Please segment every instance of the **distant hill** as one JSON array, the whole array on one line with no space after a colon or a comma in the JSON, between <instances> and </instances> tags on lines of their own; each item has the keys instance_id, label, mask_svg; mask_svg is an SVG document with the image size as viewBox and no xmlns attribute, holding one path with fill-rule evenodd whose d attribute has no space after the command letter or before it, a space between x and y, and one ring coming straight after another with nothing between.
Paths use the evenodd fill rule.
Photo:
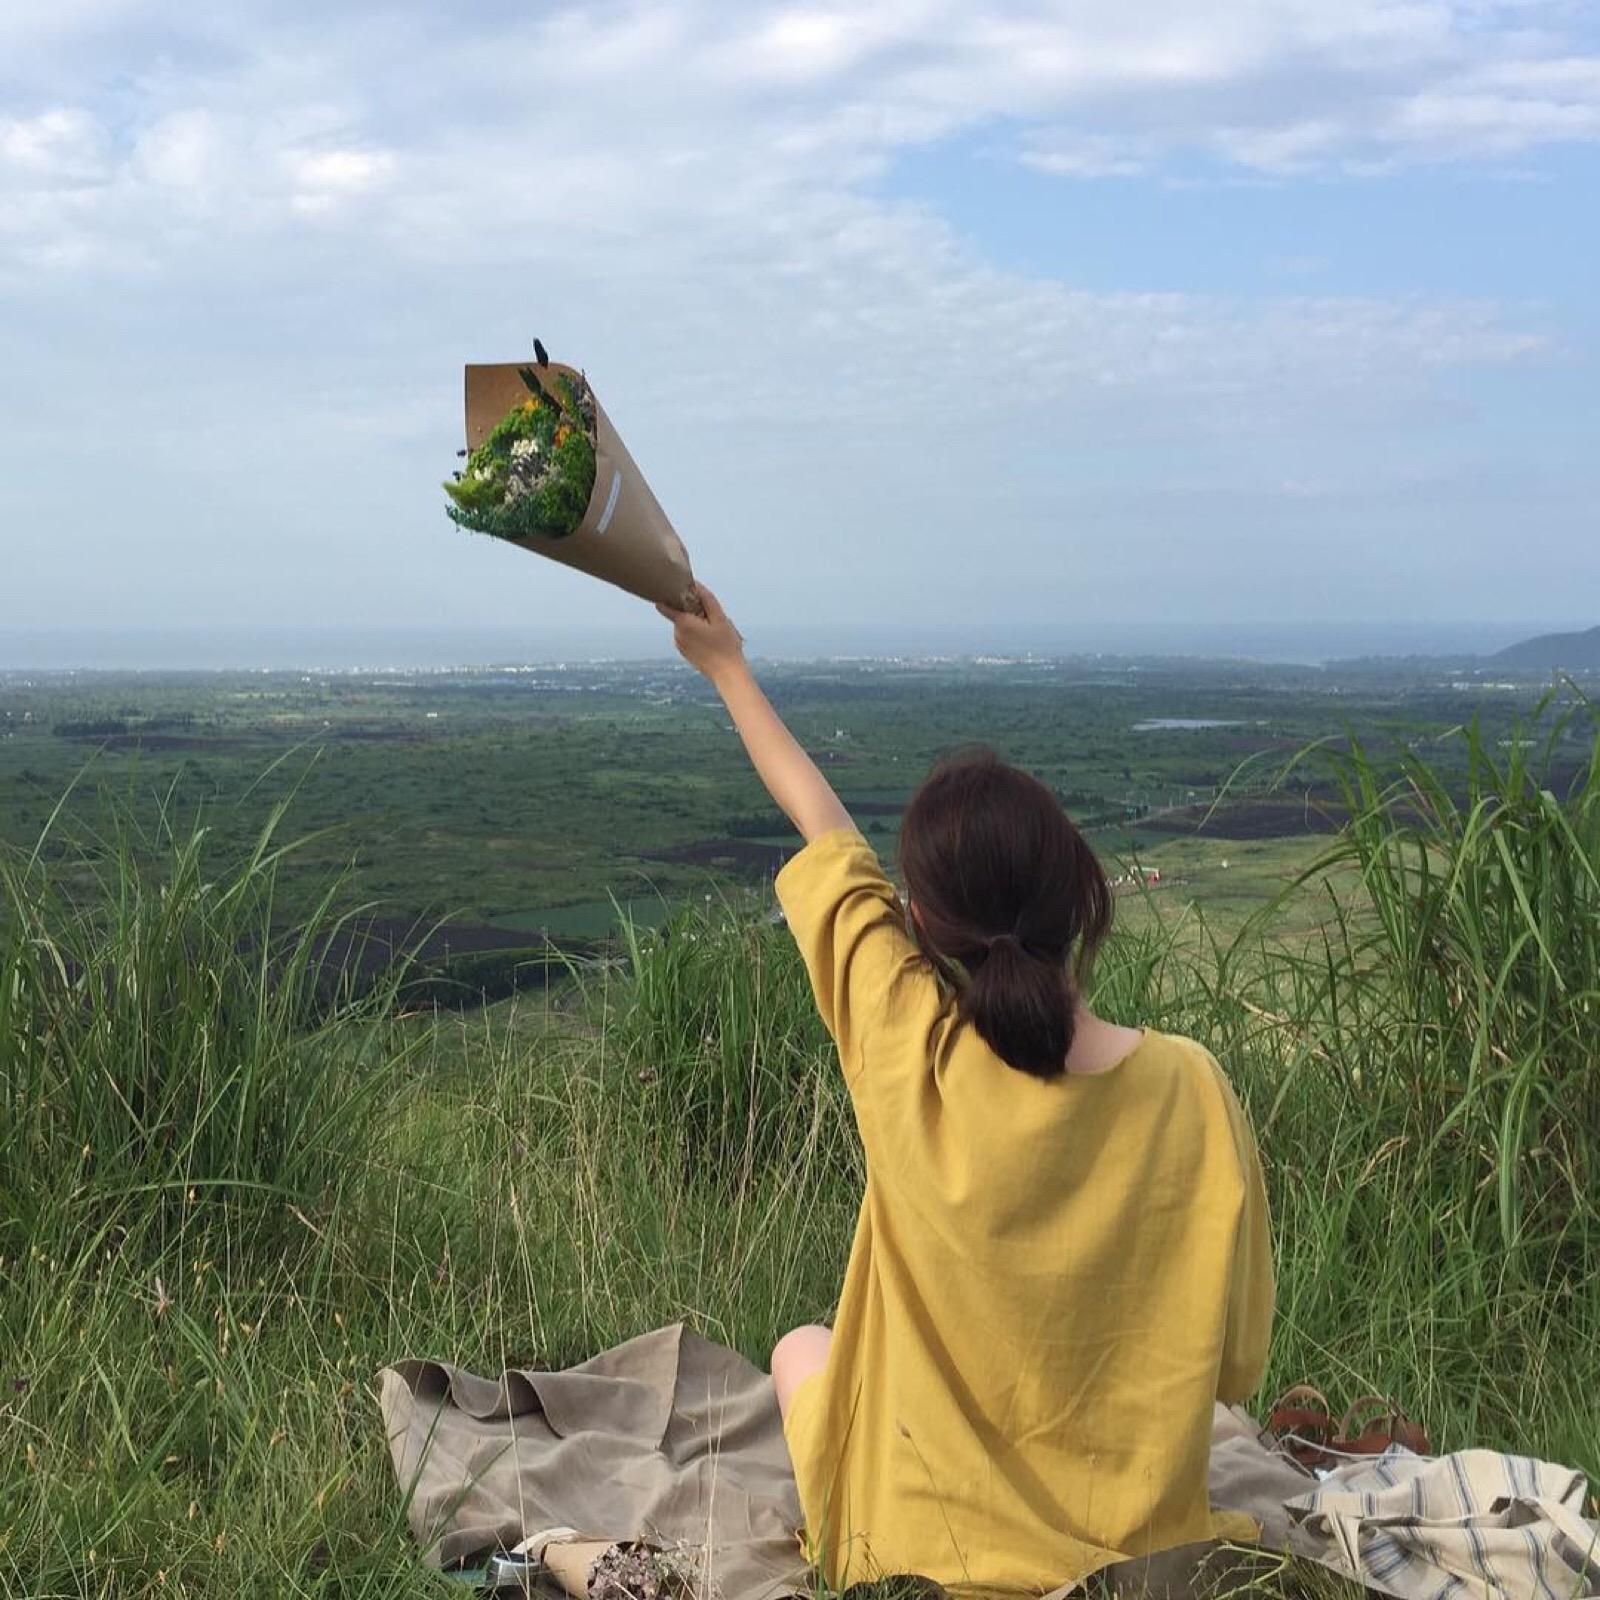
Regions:
<instances>
[{"instance_id":1,"label":"distant hill","mask_svg":"<svg viewBox=\"0 0 1600 1600\"><path fill-rule=\"evenodd\" d=\"M1600 625L1581 631L1546 634L1519 642L1496 653L1487 659L1499 665L1530 669L1562 669L1586 671L1600 671Z\"/></svg>"}]
</instances>

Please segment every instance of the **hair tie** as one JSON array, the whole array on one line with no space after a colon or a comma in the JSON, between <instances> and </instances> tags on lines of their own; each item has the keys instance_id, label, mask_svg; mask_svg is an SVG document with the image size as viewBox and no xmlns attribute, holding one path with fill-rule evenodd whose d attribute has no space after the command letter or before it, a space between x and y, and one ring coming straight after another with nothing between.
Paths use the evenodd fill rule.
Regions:
<instances>
[{"instance_id":1,"label":"hair tie","mask_svg":"<svg viewBox=\"0 0 1600 1600\"><path fill-rule=\"evenodd\" d=\"M1057 950L1030 940L1017 929L1013 928L999 933L985 936L982 942L982 948L986 956L1002 945L1013 947L1032 960L1051 961L1065 958L1066 950Z\"/></svg>"}]
</instances>

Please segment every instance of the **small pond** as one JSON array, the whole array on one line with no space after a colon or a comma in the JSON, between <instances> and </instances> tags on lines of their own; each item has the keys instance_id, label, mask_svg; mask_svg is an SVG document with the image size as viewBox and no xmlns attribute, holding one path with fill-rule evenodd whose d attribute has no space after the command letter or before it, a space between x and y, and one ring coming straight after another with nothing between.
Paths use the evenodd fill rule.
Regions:
<instances>
[{"instance_id":1,"label":"small pond","mask_svg":"<svg viewBox=\"0 0 1600 1600\"><path fill-rule=\"evenodd\" d=\"M1202 730L1242 726L1242 722L1236 719L1192 718L1184 717L1154 717L1134 723L1132 731L1141 732L1187 730Z\"/></svg>"}]
</instances>

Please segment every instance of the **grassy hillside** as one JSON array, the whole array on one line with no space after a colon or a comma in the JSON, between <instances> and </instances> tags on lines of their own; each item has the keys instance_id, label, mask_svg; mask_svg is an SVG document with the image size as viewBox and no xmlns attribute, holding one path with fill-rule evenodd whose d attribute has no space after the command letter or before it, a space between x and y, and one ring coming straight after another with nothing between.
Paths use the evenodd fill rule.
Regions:
<instances>
[{"instance_id":1,"label":"grassy hillside","mask_svg":"<svg viewBox=\"0 0 1600 1600\"><path fill-rule=\"evenodd\" d=\"M709 905L581 970L578 984L467 1014L407 1015L393 987L359 997L328 984L315 953L336 928L337 884L287 938L275 910L287 819L272 815L250 851L215 860L203 835L111 833L62 873L29 851L5 859L0 973L0 1594L42 1596L303 1594L396 1597L459 1592L418 1565L383 1449L370 1384L375 1367L402 1354L436 1354L475 1368L566 1362L677 1316L759 1358L788 1325L827 1314L848 1245L862 1172L836 1073L786 934L759 916ZM1464 743L1447 787L1421 762L1388 789L1358 750L1330 761L1350 821L1306 871L1282 939L1268 916L1224 940L1146 908L1105 951L1094 999L1112 1017L1195 1034L1225 1062L1258 1125L1274 1205L1282 1313L1266 1390L1308 1375L1338 1396L1390 1391L1428 1422L1440 1444L1510 1446L1599 1471L1600 1090L1592 1055L1600 1002L1600 772L1557 794L1539 787L1535 748Z\"/></svg>"},{"instance_id":2,"label":"grassy hillside","mask_svg":"<svg viewBox=\"0 0 1600 1600\"><path fill-rule=\"evenodd\" d=\"M1494 654L1490 659L1497 666L1519 669L1589 672L1600 671L1600 625L1585 630L1541 635L1521 641Z\"/></svg>"}]
</instances>

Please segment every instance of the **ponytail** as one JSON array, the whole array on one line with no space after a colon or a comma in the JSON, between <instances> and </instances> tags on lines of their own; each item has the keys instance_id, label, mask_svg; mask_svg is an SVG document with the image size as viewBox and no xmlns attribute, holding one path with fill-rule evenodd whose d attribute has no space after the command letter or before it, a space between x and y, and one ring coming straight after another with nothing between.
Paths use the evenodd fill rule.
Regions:
<instances>
[{"instance_id":1,"label":"ponytail","mask_svg":"<svg viewBox=\"0 0 1600 1600\"><path fill-rule=\"evenodd\" d=\"M1061 1075L1075 1033L1074 1000L1064 952L1049 953L1030 950L1012 933L996 937L980 955L969 958L967 979L960 992L959 1011L997 1055L1018 1070L1043 1078Z\"/></svg>"},{"instance_id":2,"label":"ponytail","mask_svg":"<svg viewBox=\"0 0 1600 1600\"><path fill-rule=\"evenodd\" d=\"M980 751L936 768L909 802L901 824L900 862L914 910L916 938L934 968L957 986L959 1014L1007 1065L1034 1076L1052 1078L1063 1074L1074 1033L1077 982L1110 925L1113 905L1109 883L1090 847L1043 782Z\"/></svg>"}]
</instances>

